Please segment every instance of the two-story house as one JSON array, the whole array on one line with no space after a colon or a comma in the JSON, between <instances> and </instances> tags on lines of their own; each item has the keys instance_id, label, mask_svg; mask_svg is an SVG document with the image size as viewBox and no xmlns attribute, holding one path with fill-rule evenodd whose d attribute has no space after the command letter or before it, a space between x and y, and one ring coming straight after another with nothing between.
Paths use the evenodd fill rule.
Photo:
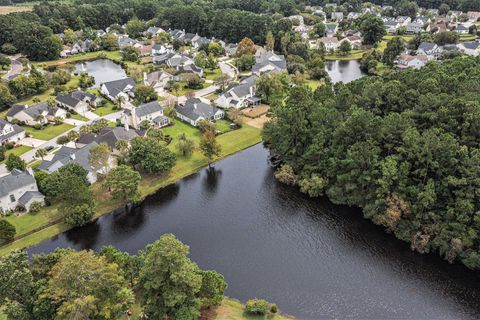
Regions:
<instances>
[{"instance_id":1,"label":"two-story house","mask_svg":"<svg viewBox=\"0 0 480 320\"><path fill-rule=\"evenodd\" d=\"M8 142L17 142L24 138L25 138L25 130L17 124L13 124L3 119L0 119L0 144L4 144Z\"/></svg>"},{"instance_id":2,"label":"two-story house","mask_svg":"<svg viewBox=\"0 0 480 320\"><path fill-rule=\"evenodd\" d=\"M93 94L79 90L59 95L56 98L57 105L67 110L75 112L79 114L83 114L88 111L90 107L96 108L101 105L103 99Z\"/></svg>"},{"instance_id":3,"label":"two-story house","mask_svg":"<svg viewBox=\"0 0 480 320\"><path fill-rule=\"evenodd\" d=\"M168 126L170 122L168 117L164 116L163 106L157 101L147 103L143 104L137 107L125 108L123 111L121 118L121 122L123 125L127 125L138 130L142 129L141 128L141 124L145 121L156 127L163 127Z\"/></svg>"},{"instance_id":4,"label":"two-story house","mask_svg":"<svg viewBox=\"0 0 480 320\"><path fill-rule=\"evenodd\" d=\"M7 113L7 120L11 122L16 120L18 122L30 126L41 125L45 125L50 121L54 121L55 118L65 119L66 115L66 111L62 109L55 107L51 107L47 102L43 102L36 105L29 107L25 105L13 105Z\"/></svg>"},{"instance_id":5,"label":"two-story house","mask_svg":"<svg viewBox=\"0 0 480 320\"><path fill-rule=\"evenodd\" d=\"M205 102L198 98L191 98L186 101L184 105L179 105L176 110L176 116L180 119L194 126L198 126L199 121L203 120L212 121L219 120L225 117L224 111Z\"/></svg>"},{"instance_id":6,"label":"two-story house","mask_svg":"<svg viewBox=\"0 0 480 320\"><path fill-rule=\"evenodd\" d=\"M33 202L39 202L44 204L44 196L38 190L37 184L32 171L21 171L15 168L11 173L0 178L0 209L4 212L16 210L18 207L22 207L27 211L29 211L30 207Z\"/></svg>"},{"instance_id":7,"label":"two-story house","mask_svg":"<svg viewBox=\"0 0 480 320\"><path fill-rule=\"evenodd\" d=\"M222 94L215 100L215 104L222 108L228 109L229 108L234 108L238 109L254 105L258 105L260 102L260 98L255 95L255 82L257 78L256 76L251 76L247 78L242 80L236 85L232 85L227 88L226 92Z\"/></svg>"},{"instance_id":8,"label":"two-story house","mask_svg":"<svg viewBox=\"0 0 480 320\"><path fill-rule=\"evenodd\" d=\"M129 101L130 99L134 97L134 93L136 85L133 78L128 77L128 78L113 81L104 83L101 84L100 91L102 95L103 95L111 101L116 102L120 98L125 101Z\"/></svg>"}]
</instances>

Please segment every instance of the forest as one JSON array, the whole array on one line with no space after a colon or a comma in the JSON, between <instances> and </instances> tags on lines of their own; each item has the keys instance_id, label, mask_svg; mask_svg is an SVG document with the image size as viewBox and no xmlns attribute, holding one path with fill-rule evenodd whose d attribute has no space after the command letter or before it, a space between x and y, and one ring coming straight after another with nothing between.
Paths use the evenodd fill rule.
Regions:
<instances>
[{"instance_id":1,"label":"forest","mask_svg":"<svg viewBox=\"0 0 480 320\"><path fill-rule=\"evenodd\" d=\"M410 243L413 250L420 252L437 252L449 262L459 260L472 269L480 269L480 58L472 58L458 58L445 61L441 64L431 63L419 70L411 70L382 77L366 77L348 84L325 85L312 92L308 87L298 86L292 89L285 103L276 105L272 110L273 120L264 127L264 141L274 155L283 161L275 176L282 182L298 186L301 191L313 197L326 195L334 203L362 208L365 217L384 227L398 238Z\"/></svg>"}]
</instances>

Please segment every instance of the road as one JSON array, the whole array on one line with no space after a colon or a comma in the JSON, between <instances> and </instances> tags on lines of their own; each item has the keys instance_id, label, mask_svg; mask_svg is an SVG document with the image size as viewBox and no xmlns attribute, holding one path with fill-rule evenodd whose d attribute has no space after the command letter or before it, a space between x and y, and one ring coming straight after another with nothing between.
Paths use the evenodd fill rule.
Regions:
<instances>
[{"instance_id":1,"label":"road","mask_svg":"<svg viewBox=\"0 0 480 320\"><path fill-rule=\"evenodd\" d=\"M6 80L11 80L20 75L23 70L23 66L22 63L17 60L18 58L18 56L9 56L9 57L11 61L11 66L10 71L5 74L2 78Z\"/></svg>"}]
</instances>

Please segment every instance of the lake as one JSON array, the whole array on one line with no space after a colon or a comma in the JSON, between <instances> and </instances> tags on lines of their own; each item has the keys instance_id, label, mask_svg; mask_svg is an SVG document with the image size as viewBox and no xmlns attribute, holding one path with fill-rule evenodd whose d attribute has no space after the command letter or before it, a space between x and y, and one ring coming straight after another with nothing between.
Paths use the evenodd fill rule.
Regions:
<instances>
[{"instance_id":1,"label":"lake","mask_svg":"<svg viewBox=\"0 0 480 320\"><path fill-rule=\"evenodd\" d=\"M347 83L360 78L366 75L360 68L360 60L336 60L334 61L326 61L325 63L326 69L333 83L343 81L341 82Z\"/></svg>"},{"instance_id":2,"label":"lake","mask_svg":"<svg viewBox=\"0 0 480 320\"><path fill-rule=\"evenodd\" d=\"M101 83L122 79L128 77L125 71L120 65L115 63L110 60L106 59L99 59L97 60L84 62L75 64L75 72L79 73L81 72L85 72L94 77L95 81L94 87L99 88Z\"/></svg>"},{"instance_id":3,"label":"lake","mask_svg":"<svg viewBox=\"0 0 480 320\"><path fill-rule=\"evenodd\" d=\"M410 250L409 245L396 239L368 220L363 219L359 209L333 205L326 199L310 199L293 188L278 183L273 176L273 171L267 163L268 151L261 145L257 145L217 163L214 170L205 169L166 188L145 200L142 206L130 213L121 211L99 218L96 222L84 227L71 230L30 249L29 253L49 252L58 247L72 247L78 249L98 249L105 245L113 245L123 250L133 253L159 238L160 234L171 233L190 246L190 257L205 269L215 269L224 275L228 284L227 295L244 301L254 297L263 298L278 304L281 311L301 319L476 319L480 313L480 275L460 265L450 265L435 255L421 255Z\"/></svg>"}]
</instances>

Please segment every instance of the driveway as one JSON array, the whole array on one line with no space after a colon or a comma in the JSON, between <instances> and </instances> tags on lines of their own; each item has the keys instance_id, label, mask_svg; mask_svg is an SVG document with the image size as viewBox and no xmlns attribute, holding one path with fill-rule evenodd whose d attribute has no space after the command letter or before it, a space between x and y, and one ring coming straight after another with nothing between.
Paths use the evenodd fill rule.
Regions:
<instances>
[{"instance_id":1,"label":"driveway","mask_svg":"<svg viewBox=\"0 0 480 320\"><path fill-rule=\"evenodd\" d=\"M7 80L11 80L20 75L23 69L23 65L17 60L13 57L9 57L11 61L11 67L9 72L3 76L3 79Z\"/></svg>"}]
</instances>

